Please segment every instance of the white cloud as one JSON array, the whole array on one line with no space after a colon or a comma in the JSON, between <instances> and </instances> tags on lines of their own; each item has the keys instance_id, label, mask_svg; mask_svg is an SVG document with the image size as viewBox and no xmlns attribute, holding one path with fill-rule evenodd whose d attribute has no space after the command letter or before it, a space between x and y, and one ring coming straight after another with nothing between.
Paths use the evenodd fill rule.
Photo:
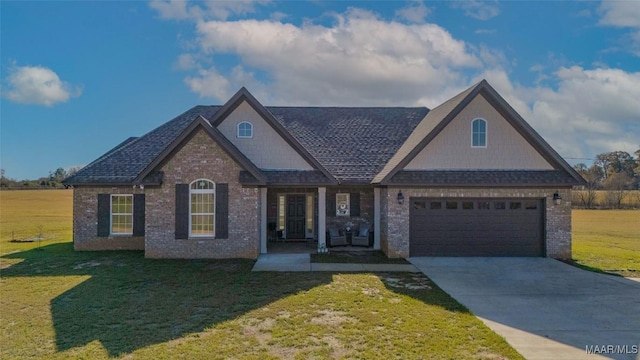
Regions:
<instances>
[{"instance_id":1,"label":"white cloud","mask_svg":"<svg viewBox=\"0 0 640 360\"><path fill-rule=\"evenodd\" d=\"M602 16L598 23L599 25L626 28L630 28L631 32L626 35L619 41L624 44L624 48L640 57L640 3L637 1L621 1L603 0L599 9L599 12Z\"/></svg>"},{"instance_id":2,"label":"white cloud","mask_svg":"<svg viewBox=\"0 0 640 360\"><path fill-rule=\"evenodd\" d=\"M627 27L640 28L640 4L636 1L621 1L603 0L599 9L599 10L603 15L599 22L600 25L606 25L620 27Z\"/></svg>"},{"instance_id":3,"label":"white cloud","mask_svg":"<svg viewBox=\"0 0 640 360\"><path fill-rule=\"evenodd\" d=\"M199 1L194 4L185 0L151 0L148 5L153 9L157 10L161 18L178 20L193 19L197 20L216 19L225 20L234 15L245 15L256 11L255 4L264 5L270 2L267 0L237 0L229 1L213 0Z\"/></svg>"},{"instance_id":4,"label":"white cloud","mask_svg":"<svg viewBox=\"0 0 640 360\"><path fill-rule=\"evenodd\" d=\"M478 29L473 32L476 34L485 34L489 35L494 34L496 33L496 29Z\"/></svg>"},{"instance_id":5,"label":"white cloud","mask_svg":"<svg viewBox=\"0 0 640 360\"><path fill-rule=\"evenodd\" d=\"M13 65L9 70L9 74L5 80L6 85L2 95L11 101L18 103L42 105L47 106L51 106L57 103L66 102L72 97L76 97L80 95L83 90L79 87L75 87L65 82L61 81L59 77L55 72L48 68L40 66L17 66Z\"/></svg>"},{"instance_id":6,"label":"white cloud","mask_svg":"<svg viewBox=\"0 0 640 360\"><path fill-rule=\"evenodd\" d=\"M364 103L379 104L411 104L419 96L433 96L439 98L444 88L458 85L465 80L456 69L481 67L481 59L472 53L464 42L455 39L445 29L433 24L409 25L381 20L373 13L358 9L350 9L347 13L335 15L335 24L330 27L318 25L308 22L300 26L270 21L245 20L228 22L217 21L197 22L198 41L203 52L209 54L234 54L240 58L243 66L268 74L273 99L296 103L335 104L354 103L354 92Z\"/></svg>"},{"instance_id":7,"label":"white cloud","mask_svg":"<svg viewBox=\"0 0 640 360\"><path fill-rule=\"evenodd\" d=\"M451 2L452 7L462 9L464 10L466 16L481 20L487 20L494 17L498 16L500 13L500 9L498 6L496 1L463 0L462 0L457 0Z\"/></svg>"},{"instance_id":8,"label":"white cloud","mask_svg":"<svg viewBox=\"0 0 640 360\"><path fill-rule=\"evenodd\" d=\"M218 71L213 67L206 69L202 69L198 71L198 76L192 77L186 77L184 81L192 91L198 93L202 97L207 96L219 99L228 99L232 94L230 91L230 84L226 77L218 73Z\"/></svg>"},{"instance_id":9,"label":"white cloud","mask_svg":"<svg viewBox=\"0 0 640 360\"><path fill-rule=\"evenodd\" d=\"M424 23L427 16L431 13L431 9L424 5L422 0L411 1L411 3L409 6L396 10L395 15L400 18L408 21L411 23Z\"/></svg>"}]
</instances>

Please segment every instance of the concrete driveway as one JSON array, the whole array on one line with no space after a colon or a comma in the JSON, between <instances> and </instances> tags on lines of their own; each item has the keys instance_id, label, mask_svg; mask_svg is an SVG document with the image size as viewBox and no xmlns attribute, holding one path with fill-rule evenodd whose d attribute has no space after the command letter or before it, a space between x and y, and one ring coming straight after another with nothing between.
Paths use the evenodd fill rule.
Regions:
<instances>
[{"instance_id":1,"label":"concrete driveway","mask_svg":"<svg viewBox=\"0 0 640 360\"><path fill-rule=\"evenodd\" d=\"M447 258L418 257L408 259L441 288L469 309L489 327L504 338L527 359L640 359L640 283L624 278L588 272L549 258ZM586 354L586 347L600 351L599 356Z\"/></svg>"}]
</instances>

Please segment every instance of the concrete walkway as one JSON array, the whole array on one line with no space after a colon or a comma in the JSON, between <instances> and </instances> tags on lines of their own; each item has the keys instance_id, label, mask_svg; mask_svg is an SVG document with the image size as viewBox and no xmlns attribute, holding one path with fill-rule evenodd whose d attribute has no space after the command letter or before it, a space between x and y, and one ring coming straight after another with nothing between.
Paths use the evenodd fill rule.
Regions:
<instances>
[{"instance_id":1,"label":"concrete walkway","mask_svg":"<svg viewBox=\"0 0 640 360\"><path fill-rule=\"evenodd\" d=\"M255 264L252 271L298 272L303 271L347 272L420 272L415 266L410 264L367 264L345 263L310 263L310 254L261 254Z\"/></svg>"},{"instance_id":2,"label":"concrete walkway","mask_svg":"<svg viewBox=\"0 0 640 360\"><path fill-rule=\"evenodd\" d=\"M469 309L491 329L506 339L508 343L527 359L615 359L638 360L640 348L640 283L625 278L588 272L549 258L409 258L411 262L446 292ZM586 346L612 346L599 355L587 355Z\"/></svg>"}]
</instances>

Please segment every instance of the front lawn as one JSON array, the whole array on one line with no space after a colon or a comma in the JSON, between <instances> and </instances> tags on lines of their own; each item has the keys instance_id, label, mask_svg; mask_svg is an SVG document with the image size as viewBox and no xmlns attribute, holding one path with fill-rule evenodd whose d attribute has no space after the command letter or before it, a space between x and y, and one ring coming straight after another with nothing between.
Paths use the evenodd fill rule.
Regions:
<instances>
[{"instance_id":1,"label":"front lawn","mask_svg":"<svg viewBox=\"0 0 640 360\"><path fill-rule=\"evenodd\" d=\"M49 359L88 358L94 359L120 357L149 359L170 358L204 359L249 358L255 359L276 358L409 358L449 359L476 358L522 358L503 340L421 274L380 273L340 274L311 272L297 273L251 273L252 260L148 260L139 252L73 252L70 242L6 255L1 258L0 303L0 359L45 358Z\"/></svg>"},{"instance_id":2,"label":"front lawn","mask_svg":"<svg viewBox=\"0 0 640 360\"><path fill-rule=\"evenodd\" d=\"M640 210L573 210L572 214L573 224L572 222L573 234L572 238L573 256L576 263L585 267L632 277L640 277Z\"/></svg>"}]
</instances>

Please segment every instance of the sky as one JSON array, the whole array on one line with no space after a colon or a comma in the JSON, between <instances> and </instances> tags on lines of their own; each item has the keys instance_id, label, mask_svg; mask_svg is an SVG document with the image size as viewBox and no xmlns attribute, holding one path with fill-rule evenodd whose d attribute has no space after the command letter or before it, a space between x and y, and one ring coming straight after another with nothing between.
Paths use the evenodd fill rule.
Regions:
<instances>
[{"instance_id":1,"label":"sky","mask_svg":"<svg viewBox=\"0 0 640 360\"><path fill-rule=\"evenodd\" d=\"M196 105L223 104L243 85L264 105L325 106L419 106L434 107L484 78L570 163L590 163L598 153L620 150L632 153L640 147L640 1L332 1L150 1L1 1L0 6L0 163L7 177L21 180L46 176L52 170L86 165L128 137L142 135Z\"/></svg>"}]
</instances>

